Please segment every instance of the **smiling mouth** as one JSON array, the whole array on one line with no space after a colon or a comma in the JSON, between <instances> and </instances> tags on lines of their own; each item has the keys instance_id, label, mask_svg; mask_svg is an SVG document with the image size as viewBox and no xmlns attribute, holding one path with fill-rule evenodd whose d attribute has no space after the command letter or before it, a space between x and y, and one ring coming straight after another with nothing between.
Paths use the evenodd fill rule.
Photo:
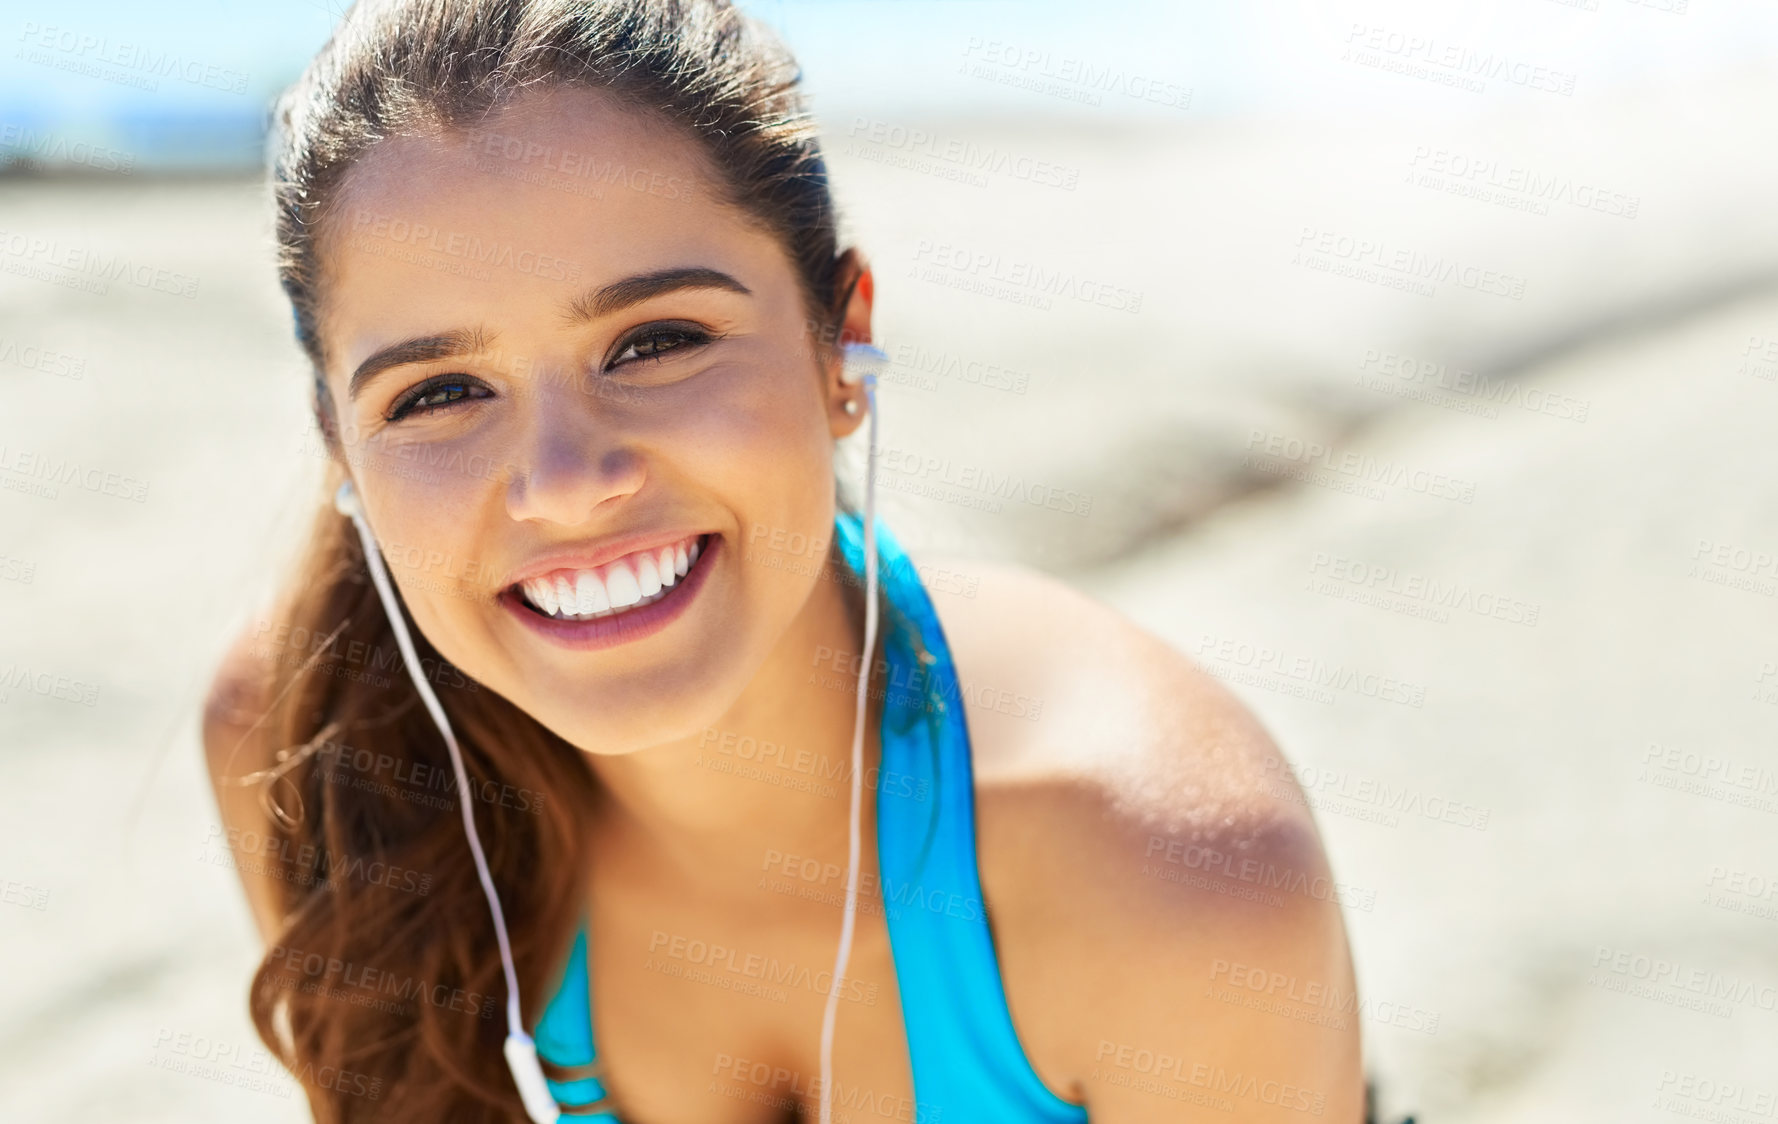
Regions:
<instances>
[{"instance_id":1,"label":"smiling mouth","mask_svg":"<svg viewBox=\"0 0 1778 1124\"><path fill-rule=\"evenodd\" d=\"M564 568L508 587L515 600L527 610L552 621L583 622L623 616L662 601L681 586L708 549L711 536L704 533L670 545L631 554L596 568Z\"/></svg>"}]
</instances>

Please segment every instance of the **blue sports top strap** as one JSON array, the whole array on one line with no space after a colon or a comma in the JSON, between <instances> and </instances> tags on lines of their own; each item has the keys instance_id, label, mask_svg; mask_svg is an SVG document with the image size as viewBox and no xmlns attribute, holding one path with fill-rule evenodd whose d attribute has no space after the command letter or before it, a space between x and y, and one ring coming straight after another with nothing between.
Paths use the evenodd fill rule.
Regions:
<instances>
[{"instance_id":1,"label":"blue sports top strap","mask_svg":"<svg viewBox=\"0 0 1778 1124\"><path fill-rule=\"evenodd\" d=\"M534 1037L540 1057L559 1066L590 1066L596 1059L590 1003L587 950L588 937L584 922L575 939L562 983L548 1005L534 1032ZM560 1105L583 1106L595 1103L607 1094L603 1086L594 1076L568 1081L547 1080L548 1086ZM598 1113L575 1117L580 1120L618 1124L618 1119L613 1113Z\"/></svg>"},{"instance_id":2,"label":"blue sports top strap","mask_svg":"<svg viewBox=\"0 0 1778 1124\"><path fill-rule=\"evenodd\" d=\"M958 681L938 618L912 563L879 519L875 530L880 580L890 612L882 628L888 671L881 732L882 758L876 781L881 883L911 1063L917 1121L991 1121L997 1124L1086 1124L1086 1110L1051 1093L1031 1067L1011 1022L982 898L976 859L972 762ZM596 1060L589 996L588 937L583 923L572 948L564 977L535 1030L540 1057L561 1066L588 1066ZM856 580L863 582L863 530L861 517L843 512L836 521L837 543ZM597 1077L548 1084L563 1106L588 1106L606 1095ZM601 1113L576 1118L618 1124L615 1114Z\"/></svg>"},{"instance_id":3,"label":"blue sports top strap","mask_svg":"<svg viewBox=\"0 0 1778 1124\"><path fill-rule=\"evenodd\" d=\"M942 628L913 563L879 520L875 529L879 576L893 618L882 631L888 668L877 793L881 882L912 1067L916 1120L991 1121L1001 1124L1083 1124L1086 1109L1055 1096L1032 1069L1012 1024L981 892L976 854L972 760L959 683ZM847 514L837 521L838 543L855 576L864 574L862 518Z\"/></svg>"}]
</instances>

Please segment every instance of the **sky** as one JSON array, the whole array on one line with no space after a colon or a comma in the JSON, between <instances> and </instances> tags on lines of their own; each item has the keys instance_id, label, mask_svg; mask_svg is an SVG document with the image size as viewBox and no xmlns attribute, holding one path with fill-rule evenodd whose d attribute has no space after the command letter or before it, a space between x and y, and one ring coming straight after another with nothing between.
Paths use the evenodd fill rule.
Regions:
<instances>
[{"instance_id":1,"label":"sky","mask_svg":"<svg viewBox=\"0 0 1778 1124\"><path fill-rule=\"evenodd\" d=\"M1086 115L1185 120L1258 114L1313 118L1465 112L1478 99L1428 83L1402 83L1372 67L1349 65L1348 52L1367 49L1385 64L1496 58L1537 73L1574 76L1574 97L1609 97L1629 87L1680 81L1778 59L1778 4L1761 0L1032 0L742 0L743 6L773 24L798 55L817 114L840 123L855 114L999 113L1037 119ZM0 156L33 145L43 153L77 140L106 145L147 165L255 158L268 104L324 42L341 6L334 0L0 0ZM1518 96L1532 102L1549 95L1496 82L1487 109Z\"/></svg>"}]
</instances>

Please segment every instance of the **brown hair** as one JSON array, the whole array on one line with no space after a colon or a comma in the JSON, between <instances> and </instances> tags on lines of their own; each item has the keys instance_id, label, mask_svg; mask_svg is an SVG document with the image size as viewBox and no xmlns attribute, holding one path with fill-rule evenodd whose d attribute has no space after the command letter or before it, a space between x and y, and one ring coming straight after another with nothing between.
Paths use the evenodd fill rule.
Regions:
<instances>
[{"instance_id":1,"label":"brown hair","mask_svg":"<svg viewBox=\"0 0 1778 1124\"><path fill-rule=\"evenodd\" d=\"M324 505L270 625L276 641L302 658L278 660L265 689L272 703L247 748L270 766L256 775L276 851L302 868L278 884L282 931L255 975L249 1005L260 1036L303 1083L316 1120L498 1121L524 1116L502 1056L504 990L491 922L468 856L454 790L429 783L451 773L447 752L406 675L351 523ZM592 87L697 139L724 201L780 238L798 272L817 348L833 345L849 294L834 300L839 268L835 212L796 63L768 31L723 0L360 0L276 110L272 170L280 280L292 306L297 337L315 368L314 414L334 458L328 488L340 481L344 456L323 372L327 360L316 321L324 272L319 243L346 172L382 138L467 128L523 90L559 85ZM506 914L528 1023L542 1010L583 908L584 826L598 791L584 755L510 702L468 679L426 642L409 617L418 655L456 731L473 784L476 818Z\"/></svg>"}]
</instances>

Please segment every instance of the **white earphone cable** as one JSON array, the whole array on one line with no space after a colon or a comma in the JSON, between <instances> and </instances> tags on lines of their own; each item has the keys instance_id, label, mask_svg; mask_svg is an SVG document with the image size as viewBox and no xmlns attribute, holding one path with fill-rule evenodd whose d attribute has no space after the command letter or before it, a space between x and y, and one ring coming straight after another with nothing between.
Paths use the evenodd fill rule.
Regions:
<instances>
[{"instance_id":1,"label":"white earphone cable","mask_svg":"<svg viewBox=\"0 0 1778 1124\"><path fill-rule=\"evenodd\" d=\"M533 1041L524 1029L517 978L502 906L475 826L473 810L474 791L470 785L459 746L438 699L420 669L419 660L394 594L380 552L348 479L336 497L336 507L350 516L361 539L368 568L414 685L446 743L458 786L459 804L468 841L481 886L492 916L507 990L506 1010L508 1031L505 1054L528 1114L536 1124L555 1124L560 1118L560 1110L546 1085Z\"/></svg>"},{"instance_id":2,"label":"white earphone cable","mask_svg":"<svg viewBox=\"0 0 1778 1124\"><path fill-rule=\"evenodd\" d=\"M506 1009L508 1030L504 1052L528 1116L537 1124L558 1124L562 1114L545 1080L533 1040L524 1029L517 977L504 914L474 822L473 795L458 743L439 701L425 678L379 550L349 478L335 495L335 508L353 519L375 587L412 680L428 712L446 742L458 786L460 810L478 877L493 920L507 991ZM861 378L869 412L863 539L866 585L865 630L854 722L849 817L848 874L841 935L823 1020L820 1050L820 1124L832 1124L832 1047L839 1000L855 932L861 845L863 742L868 705L868 687L878 624L877 598L878 566L874 530L878 419L875 395L877 376L873 368ZM869 345L852 345L866 362L887 360L887 356Z\"/></svg>"},{"instance_id":3,"label":"white earphone cable","mask_svg":"<svg viewBox=\"0 0 1778 1124\"><path fill-rule=\"evenodd\" d=\"M819 1124L831 1124L832 1098L832 1047L839 1000L854 936L860 862L863 755L862 750L868 704L868 688L877 630L877 556L874 531L875 482L878 416L875 395L877 376L873 371L862 378L868 409L868 446L864 509L863 548L866 579L864 641L858 683L851 760L848 873L841 935L823 1019L820 1052Z\"/></svg>"}]
</instances>

